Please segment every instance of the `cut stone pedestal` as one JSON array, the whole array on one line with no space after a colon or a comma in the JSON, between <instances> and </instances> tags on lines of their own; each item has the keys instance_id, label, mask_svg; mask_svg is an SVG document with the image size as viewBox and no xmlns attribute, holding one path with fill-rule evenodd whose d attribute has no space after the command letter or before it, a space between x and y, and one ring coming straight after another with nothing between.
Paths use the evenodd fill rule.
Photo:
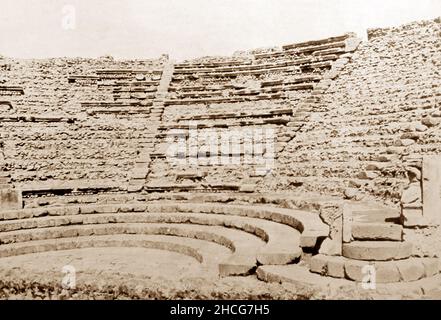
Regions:
<instances>
[{"instance_id":1,"label":"cut stone pedestal","mask_svg":"<svg viewBox=\"0 0 441 320\"><path fill-rule=\"evenodd\" d=\"M12 210L21 209L22 207L22 196L21 191L20 191L16 189L0 189L0 210Z\"/></svg>"},{"instance_id":2,"label":"cut stone pedestal","mask_svg":"<svg viewBox=\"0 0 441 320\"><path fill-rule=\"evenodd\" d=\"M329 203L327 204L323 204L321 209L320 216L323 222L329 226L329 234L327 238L322 243L319 251L321 254L334 255L341 255L342 251L343 233L343 209L341 205L333 203Z\"/></svg>"}]
</instances>

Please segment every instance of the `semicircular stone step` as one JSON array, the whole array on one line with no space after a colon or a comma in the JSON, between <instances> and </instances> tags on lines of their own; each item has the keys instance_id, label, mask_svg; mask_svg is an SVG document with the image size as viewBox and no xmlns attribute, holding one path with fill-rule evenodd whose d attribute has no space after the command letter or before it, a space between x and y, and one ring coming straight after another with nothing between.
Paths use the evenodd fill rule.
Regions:
<instances>
[{"instance_id":1,"label":"semicircular stone step","mask_svg":"<svg viewBox=\"0 0 441 320\"><path fill-rule=\"evenodd\" d=\"M331 256L319 254L311 258L310 263L310 271L321 275L336 278L345 278L353 281L357 281L361 282L366 276L370 272L373 276L372 269L367 267L373 267L375 271L375 281L379 283L389 283L415 281L427 277L432 277L439 273L439 260L436 258L413 258L391 261L363 261L350 259L340 256Z\"/></svg>"},{"instance_id":2,"label":"semicircular stone step","mask_svg":"<svg viewBox=\"0 0 441 320\"><path fill-rule=\"evenodd\" d=\"M381 240L398 241L402 241L403 229L401 225L390 223L374 223L353 223L351 228L352 232L352 237L356 240Z\"/></svg>"},{"instance_id":3,"label":"semicircular stone step","mask_svg":"<svg viewBox=\"0 0 441 320\"><path fill-rule=\"evenodd\" d=\"M165 235L209 241L226 247L234 252L224 261L219 264L219 271L221 275L226 275L230 272L236 275L250 273L256 266L257 262L256 258L260 250L265 244L261 239L246 232L218 226L211 226L187 224L143 223L110 223L112 224L84 225L79 225L33 229L20 230L0 233L0 242L4 243L0 247L0 257L5 257L18 254L22 254L10 249L7 244L30 243L41 240L53 240L55 243L64 238L83 237L101 235L121 235L132 234L155 235Z\"/></svg>"},{"instance_id":4,"label":"semicircular stone step","mask_svg":"<svg viewBox=\"0 0 441 320\"><path fill-rule=\"evenodd\" d=\"M218 265L227 259L231 256L231 251L223 246L218 244L196 239L182 237L158 235L143 235L127 234L121 235L103 235L81 236L70 238L61 238L56 240L50 239L8 244L0 246L0 257L6 257L45 252L54 251L95 247L141 247L169 251L185 255L196 259L201 265L201 270L206 273L219 275Z\"/></svg>"},{"instance_id":5,"label":"semicircular stone step","mask_svg":"<svg viewBox=\"0 0 441 320\"><path fill-rule=\"evenodd\" d=\"M342 252L343 256L349 258L357 260L370 260L375 261L398 260L407 258L411 256L412 252L412 244L407 242L387 241L354 241L350 243L343 244L343 248Z\"/></svg>"},{"instance_id":6,"label":"semicircular stone step","mask_svg":"<svg viewBox=\"0 0 441 320\"><path fill-rule=\"evenodd\" d=\"M300 231L300 247L307 248L314 248L317 244L320 238L325 238L329 233L329 227L320 219L318 214L306 211L282 208L266 205L237 205L227 204L191 202L187 203L171 201L167 201L159 203L153 202L148 204L138 203L111 204L89 205L73 205L58 207L48 207L32 208L0 212L0 231L7 231L16 230L22 226L23 222L16 221L21 219L25 220L29 227L36 224L36 220L28 220L32 218L52 217L61 216L63 217L76 215L115 213L139 213L143 212L156 213L160 212L163 213L190 213L221 214L227 216L239 216L270 221L280 224L284 224ZM13 222L17 222L15 227Z\"/></svg>"},{"instance_id":7,"label":"semicircular stone step","mask_svg":"<svg viewBox=\"0 0 441 320\"><path fill-rule=\"evenodd\" d=\"M88 214L82 214L67 216L55 216L7 221L0 221L0 243L8 243L17 239L20 235L20 230L26 230L50 228L57 226L80 225L107 224L117 225L123 223L168 223L177 225L192 224L197 229L197 225L226 227L225 230L237 229L258 237L267 242L257 253L257 259L260 264L287 264L292 262L299 258L302 252L300 246L300 232L293 228L284 224L262 219L221 214L186 213L159 213L155 212L147 213L140 213L135 213ZM17 234L12 232L17 230Z\"/></svg>"}]
</instances>

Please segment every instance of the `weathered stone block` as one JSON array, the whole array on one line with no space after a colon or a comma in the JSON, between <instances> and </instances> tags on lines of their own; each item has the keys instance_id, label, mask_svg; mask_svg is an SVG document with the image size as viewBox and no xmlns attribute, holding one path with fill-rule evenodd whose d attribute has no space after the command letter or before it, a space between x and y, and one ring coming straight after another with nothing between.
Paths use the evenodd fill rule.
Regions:
<instances>
[{"instance_id":1,"label":"weathered stone block","mask_svg":"<svg viewBox=\"0 0 441 320\"><path fill-rule=\"evenodd\" d=\"M143 189L143 185L145 180L131 180L127 191L130 193L140 192Z\"/></svg>"},{"instance_id":2,"label":"weathered stone block","mask_svg":"<svg viewBox=\"0 0 441 320\"><path fill-rule=\"evenodd\" d=\"M401 203L405 205L408 204L416 203L420 203L422 199L422 193L421 184L418 182L414 182L416 183L412 183L403 191L401 199Z\"/></svg>"},{"instance_id":3,"label":"weathered stone block","mask_svg":"<svg viewBox=\"0 0 441 320\"><path fill-rule=\"evenodd\" d=\"M327 270L327 274L332 277L339 278L344 278L345 276L344 260L345 260L343 257L331 256L329 258L328 256Z\"/></svg>"},{"instance_id":4,"label":"weathered stone block","mask_svg":"<svg viewBox=\"0 0 441 320\"><path fill-rule=\"evenodd\" d=\"M322 242L319 252L320 254L333 255L341 255L342 251L343 233L343 207L339 204L324 204L320 210L320 217L324 223L329 226L329 234L327 238Z\"/></svg>"},{"instance_id":5,"label":"weathered stone block","mask_svg":"<svg viewBox=\"0 0 441 320\"><path fill-rule=\"evenodd\" d=\"M282 265L291 263L295 260L299 258L301 254L301 251L299 247L298 250L292 250L295 252L289 253L265 252L259 252L257 256L257 260L260 264L265 265Z\"/></svg>"},{"instance_id":6,"label":"weathered stone block","mask_svg":"<svg viewBox=\"0 0 441 320\"><path fill-rule=\"evenodd\" d=\"M238 191L246 193L251 193L255 191L256 190L256 186L253 184L244 184L240 186L240 190Z\"/></svg>"},{"instance_id":7,"label":"weathered stone block","mask_svg":"<svg viewBox=\"0 0 441 320\"><path fill-rule=\"evenodd\" d=\"M352 239L352 227L353 223L352 210L351 206L347 205L346 204L343 208L343 230L342 241L346 243L350 242Z\"/></svg>"},{"instance_id":8,"label":"weathered stone block","mask_svg":"<svg viewBox=\"0 0 441 320\"><path fill-rule=\"evenodd\" d=\"M255 257L238 256L234 256L223 263L219 264L219 273L221 277L229 276L242 275L247 275L254 269L256 265L256 261Z\"/></svg>"},{"instance_id":9,"label":"weathered stone block","mask_svg":"<svg viewBox=\"0 0 441 320\"><path fill-rule=\"evenodd\" d=\"M138 203L133 203L135 204L131 204L133 208L133 211L136 212L146 212L147 208L147 205L146 204Z\"/></svg>"},{"instance_id":10,"label":"weathered stone block","mask_svg":"<svg viewBox=\"0 0 441 320\"><path fill-rule=\"evenodd\" d=\"M55 225L54 221L52 219L42 218L44 219L39 219L37 220L38 228L43 228L54 227Z\"/></svg>"},{"instance_id":11,"label":"weathered stone block","mask_svg":"<svg viewBox=\"0 0 441 320\"><path fill-rule=\"evenodd\" d=\"M354 239L361 240L381 240L402 241L402 226L400 225L389 223L354 223L352 227L352 235Z\"/></svg>"},{"instance_id":12,"label":"weathered stone block","mask_svg":"<svg viewBox=\"0 0 441 320\"><path fill-rule=\"evenodd\" d=\"M11 210L22 209L23 206L22 195L21 191L16 189L0 189L0 209L3 210Z\"/></svg>"},{"instance_id":13,"label":"weathered stone block","mask_svg":"<svg viewBox=\"0 0 441 320\"><path fill-rule=\"evenodd\" d=\"M387 262L378 262L373 265L375 269L375 281L378 283L392 283L399 282L400 280L400 273L398 269L395 261L391 261Z\"/></svg>"},{"instance_id":14,"label":"weathered stone block","mask_svg":"<svg viewBox=\"0 0 441 320\"><path fill-rule=\"evenodd\" d=\"M320 254L311 258L310 263L310 271L316 273L320 274L325 275L327 274L327 270L328 256Z\"/></svg>"},{"instance_id":15,"label":"weathered stone block","mask_svg":"<svg viewBox=\"0 0 441 320\"><path fill-rule=\"evenodd\" d=\"M430 224L437 225L441 224L441 210L440 212L441 204L441 154L436 156L424 156L423 161L423 216Z\"/></svg>"},{"instance_id":16,"label":"weathered stone block","mask_svg":"<svg viewBox=\"0 0 441 320\"><path fill-rule=\"evenodd\" d=\"M346 259L345 262L345 274L348 279L356 281L361 282L366 275L363 271L363 269L366 265L370 265L369 264L368 262L353 260Z\"/></svg>"},{"instance_id":17,"label":"weathered stone block","mask_svg":"<svg viewBox=\"0 0 441 320\"><path fill-rule=\"evenodd\" d=\"M78 236L89 236L93 235L93 230L90 228L79 228L78 231Z\"/></svg>"},{"instance_id":18,"label":"weathered stone block","mask_svg":"<svg viewBox=\"0 0 441 320\"><path fill-rule=\"evenodd\" d=\"M430 277L435 275L439 273L440 264L438 258L422 258L421 261L424 267L425 271L425 275L426 277Z\"/></svg>"},{"instance_id":19,"label":"weathered stone block","mask_svg":"<svg viewBox=\"0 0 441 320\"><path fill-rule=\"evenodd\" d=\"M19 213L18 211L14 211L10 210L12 211L3 211L1 215L3 220L13 220L18 219L19 215Z\"/></svg>"},{"instance_id":20,"label":"weathered stone block","mask_svg":"<svg viewBox=\"0 0 441 320\"><path fill-rule=\"evenodd\" d=\"M423 210L421 207L409 208L404 207L403 209L402 207L402 213L403 225L406 227L415 227L419 226L420 227L427 226L429 225L429 221L423 216Z\"/></svg>"},{"instance_id":21,"label":"weathered stone block","mask_svg":"<svg viewBox=\"0 0 441 320\"><path fill-rule=\"evenodd\" d=\"M370 171L361 171L357 176L358 179L370 180L374 179L378 177L378 174L376 172Z\"/></svg>"},{"instance_id":22,"label":"weathered stone block","mask_svg":"<svg viewBox=\"0 0 441 320\"><path fill-rule=\"evenodd\" d=\"M360 44L362 40L358 38L353 37L345 40L345 48L346 52L352 52L356 50Z\"/></svg>"},{"instance_id":23,"label":"weathered stone block","mask_svg":"<svg viewBox=\"0 0 441 320\"><path fill-rule=\"evenodd\" d=\"M421 279L425 274L425 270L424 266L420 260L421 259L405 259L407 260L397 261L396 264L400 273L402 280L407 282L408 281L415 281Z\"/></svg>"},{"instance_id":24,"label":"weathered stone block","mask_svg":"<svg viewBox=\"0 0 441 320\"><path fill-rule=\"evenodd\" d=\"M317 241L319 236L313 233L307 234L309 233L302 233L300 237L300 247L305 248L313 248L317 245Z\"/></svg>"},{"instance_id":25,"label":"weathered stone block","mask_svg":"<svg viewBox=\"0 0 441 320\"><path fill-rule=\"evenodd\" d=\"M351 259L362 260L374 260L378 261L393 260L404 259L410 257L412 253L412 244L406 242L384 241L355 241L348 244L343 244L343 256Z\"/></svg>"},{"instance_id":26,"label":"weathered stone block","mask_svg":"<svg viewBox=\"0 0 441 320\"><path fill-rule=\"evenodd\" d=\"M439 125L441 123L441 119L435 118L429 116L422 119L422 124L428 127L433 127Z\"/></svg>"}]
</instances>

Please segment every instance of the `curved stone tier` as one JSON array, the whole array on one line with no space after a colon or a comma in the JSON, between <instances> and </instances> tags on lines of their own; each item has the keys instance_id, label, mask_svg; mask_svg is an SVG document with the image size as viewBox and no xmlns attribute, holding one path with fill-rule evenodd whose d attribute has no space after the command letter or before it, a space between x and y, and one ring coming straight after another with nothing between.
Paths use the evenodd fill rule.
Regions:
<instances>
[{"instance_id":1,"label":"curved stone tier","mask_svg":"<svg viewBox=\"0 0 441 320\"><path fill-rule=\"evenodd\" d=\"M347 244L343 244L343 256L349 258L359 260L381 261L390 260L396 260L405 259L410 257L412 253L412 244L404 242L384 241L355 241Z\"/></svg>"},{"instance_id":2,"label":"curved stone tier","mask_svg":"<svg viewBox=\"0 0 441 320\"><path fill-rule=\"evenodd\" d=\"M321 293L320 297L325 298L329 295L333 298L348 299L379 299L404 297L414 299L421 296L421 292L429 292L438 289L441 283L441 276L435 268L435 263L421 259L421 261L416 263L416 273L410 268L403 267L404 274L397 274L396 266L392 266L392 269L387 268L382 270L380 274L383 278L372 287L369 286L363 287L360 282L341 278L325 277L321 274L310 272L307 267L298 265L280 266L262 266L257 269L256 274L260 280L271 283L294 284L298 290L316 290ZM427 263L427 270L422 272L421 265ZM361 273L357 273L353 274L354 278L360 279ZM390 282L392 278L399 279L400 282ZM394 270L390 275L388 270ZM408 278L407 274L412 275Z\"/></svg>"},{"instance_id":3,"label":"curved stone tier","mask_svg":"<svg viewBox=\"0 0 441 320\"><path fill-rule=\"evenodd\" d=\"M92 205L39 208L8 211L1 213L0 230L0 256L4 257L33 252L32 250L52 250L59 247L48 246L44 249L31 245L35 242L42 241L47 245L51 239L58 243L71 243L76 237L86 244L88 237L103 236L114 236L116 240L125 235L155 235L180 237L212 242L230 249L233 253L217 264L221 276L250 274L259 265L268 265L296 263L302 256L302 248L315 247L319 237L325 237L327 233L326 226L321 223L316 215L305 211L284 209L274 207L187 203L171 203ZM66 245L70 248L75 248L74 244ZM192 252L200 252L195 247ZM167 248L173 248L170 243Z\"/></svg>"},{"instance_id":4,"label":"curved stone tier","mask_svg":"<svg viewBox=\"0 0 441 320\"><path fill-rule=\"evenodd\" d=\"M328 232L328 228L320 219L317 214L310 212L300 210L286 209L268 206L259 206L231 205L213 204L195 203L163 202L145 204L139 203L129 204L91 205L56 207L26 209L20 210L7 211L0 213L0 220L29 219L35 217L76 215L114 213L145 212L159 212L170 213L174 212L195 213L201 213L213 215L224 215L227 220L229 216L238 216L266 220L281 224L284 224L301 232L300 239L300 247L314 247L318 238L327 236ZM2 221L0 225L11 223Z\"/></svg>"},{"instance_id":5,"label":"curved stone tier","mask_svg":"<svg viewBox=\"0 0 441 320\"><path fill-rule=\"evenodd\" d=\"M355 281L361 282L369 275L366 266L373 266L375 271L375 282L382 283L405 282L414 281L424 278L433 276L438 274L440 266L438 258L408 258L403 260L391 261L363 261L345 258L345 257L318 255L311 259L310 271L316 273L336 278L344 278Z\"/></svg>"}]
</instances>

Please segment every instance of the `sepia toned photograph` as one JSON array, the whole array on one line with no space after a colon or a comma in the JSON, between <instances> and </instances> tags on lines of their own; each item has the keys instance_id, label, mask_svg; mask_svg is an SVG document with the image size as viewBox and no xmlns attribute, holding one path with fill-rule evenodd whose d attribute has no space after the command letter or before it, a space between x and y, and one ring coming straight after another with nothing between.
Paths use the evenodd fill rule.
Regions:
<instances>
[{"instance_id":1,"label":"sepia toned photograph","mask_svg":"<svg viewBox=\"0 0 441 320\"><path fill-rule=\"evenodd\" d=\"M272 307L249 302L280 300L440 300L441 296L441 0L431 0L75 0L0 0L0 300L186 300L187 304L176 304L168 310L169 315L199 318L214 315L269 315ZM245 301L228 307L196 308L189 301Z\"/></svg>"}]
</instances>

